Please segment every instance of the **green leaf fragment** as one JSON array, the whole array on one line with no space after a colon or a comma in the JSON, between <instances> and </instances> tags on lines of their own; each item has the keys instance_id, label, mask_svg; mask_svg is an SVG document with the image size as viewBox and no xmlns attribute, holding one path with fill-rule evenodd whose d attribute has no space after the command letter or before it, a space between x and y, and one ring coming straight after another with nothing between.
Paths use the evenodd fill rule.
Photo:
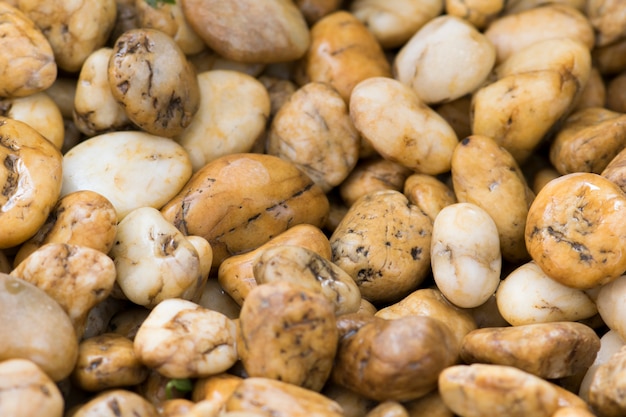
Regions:
<instances>
[{"instance_id":1,"label":"green leaf fragment","mask_svg":"<svg viewBox=\"0 0 626 417\"><path fill-rule=\"evenodd\" d=\"M160 5L158 4L176 4L176 0L146 0L146 3L151 6L151 7L156 8Z\"/></svg>"},{"instance_id":2,"label":"green leaf fragment","mask_svg":"<svg viewBox=\"0 0 626 417\"><path fill-rule=\"evenodd\" d=\"M172 379L167 383L165 388L166 394L167 399L173 399L173 394L172 390L175 389L180 392L188 392L192 391L193 387L192 381L187 378L182 379Z\"/></svg>"}]
</instances>

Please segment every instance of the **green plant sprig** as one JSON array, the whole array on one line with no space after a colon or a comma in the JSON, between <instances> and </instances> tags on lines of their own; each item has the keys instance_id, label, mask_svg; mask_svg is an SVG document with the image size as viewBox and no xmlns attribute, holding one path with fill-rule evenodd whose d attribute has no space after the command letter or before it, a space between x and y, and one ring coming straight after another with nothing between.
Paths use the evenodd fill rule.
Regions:
<instances>
[{"instance_id":1,"label":"green plant sprig","mask_svg":"<svg viewBox=\"0 0 626 417\"><path fill-rule=\"evenodd\" d=\"M146 0L147 4L149 4L151 7L156 8L161 4L176 4L176 1L174 0Z\"/></svg>"},{"instance_id":2,"label":"green plant sprig","mask_svg":"<svg viewBox=\"0 0 626 417\"><path fill-rule=\"evenodd\" d=\"M173 399L173 394L172 390L175 389L180 392L183 393L192 391L193 387L193 384L191 380L187 378L181 379L173 379L169 380L165 387L166 399Z\"/></svg>"}]
</instances>

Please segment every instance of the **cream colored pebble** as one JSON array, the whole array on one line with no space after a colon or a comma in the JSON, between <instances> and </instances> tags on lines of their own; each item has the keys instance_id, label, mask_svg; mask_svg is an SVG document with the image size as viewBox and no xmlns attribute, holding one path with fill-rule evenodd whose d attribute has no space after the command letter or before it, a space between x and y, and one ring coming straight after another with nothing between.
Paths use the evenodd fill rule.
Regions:
<instances>
[{"instance_id":1,"label":"cream colored pebble","mask_svg":"<svg viewBox=\"0 0 626 417\"><path fill-rule=\"evenodd\" d=\"M190 301L179 299L169 299L163 301L156 306L139 328L134 340L134 350L139 360L168 378L180 378L201 377L220 373L231 367L237 361L236 342L236 324L221 313L206 309Z\"/></svg>"},{"instance_id":2,"label":"cream colored pebble","mask_svg":"<svg viewBox=\"0 0 626 417\"><path fill-rule=\"evenodd\" d=\"M133 126L121 105L116 101L112 94L109 82L107 68L109 60L114 50L109 47L104 47L95 51L88 56L81 68L75 87L73 103L72 119L80 132L88 136L92 136L116 130L126 130Z\"/></svg>"},{"instance_id":3,"label":"cream colored pebble","mask_svg":"<svg viewBox=\"0 0 626 417\"><path fill-rule=\"evenodd\" d=\"M350 115L356 128L379 154L414 171L434 175L449 171L451 157L458 140L453 129L446 121L427 105L411 87L396 80L384 77L373 77L356 84L350 97Z\"/></svg>"},{"instance_id":4,"label":"cream colored pebble","mask_svg":"<svg viewBox=\"0 0 626 417\"><path fill-rule=\"evenodd\" d=\"M159 210L149 207L135 209L119 223L116 241L110 253L114 261L117 274L117 282L126 297L136 304L151 308L166 299L186 296L190 298L198 289L198 283L206 279L198 253L195 248L178 229L164 219Z\"/></svg>"},{"instance_id":5,"label":"cream colored pebble","mask_svg":"<svg viewBox=\"0 0 626 417\"><path fill-rule=\"evenodd\" d=\"M544 273L535 263L531 261L518 267L502 280L496 294L498 308L501 314L510 324L515 325L557 321L575 321L591 317L597 313L597 306L586 293L580 290L568 287L553 280Z\"/></svg>"},{"instance_id":6,"label":"cream colored pebble","mask_svg":"<svg viewBox=\"0 0 626 417\"><path fill-rule=\"evenodd\" d=\"M418 1L408 0L355 0L350 3L350 12L366 25L378 40L382 47L386 49L400 47L406 43L418 30L443 11L443 0L422 0Z\"/></svg>"},{"instance_id":7,"label":"cream colored pebble","mask_svg":"<svg viewBox=\"0 0 626 417\"><path fill-rule=\"evenodd\" d=\"M462 18L450 15L442 15L431 20L416 32L397 54L394 61L394 71L398 80L414 89L421 100L428 104L451 101L473 92L486 80L496 61L496 50L493 44L471 24Z\"/></svg>"},{"instance_id":8,"label":"cream colored pebble","mask_svg":"<svg viewBox=\"0 0 626 417\"><path fill-rule=\"evenodd\" d=\"M502 261L498 231L495 223L486 211L471 203L456 203L442 209L434 220L431 244L431 263L433 275L438 288L446 298L459 307L468 308L476 307L482 304L495 293L496 289L500 282L500 276Z\"/></svg>"},{"instance_id":9,"label":"cream colored pebble","mask_svg":"<svg viewBox=\"0 0 626 417\"><path fill-rule=\"evenodd\" d=\"M598 292L596 302L599 314L608 327L618 333L622 339L626 340L626 307L623 302L626 296L626 275L622 275L615 280L602 286Z\"/></svg>"},{"instance_id":10,"label":"cream colored pebble","mask_svg":"<svg viewBox=\"0 0 626 417\"><path fill-rule=\"evenodd\" d=\"M600 348L592 365L587 370L580 384L578 394L583 400L588 401L589 399L589 392L590 386L593 380L593 377L599 366L604 364L626 344L617 332L610 330L600 338Z\"/></svg>"},{"instance_id":11,"label":"cream colored pebble","mask_svg":"<svg viewBox=\"0 0 626 417\"><path fill-rule=\"evenodd\" d=\"M394 401L384 401L368 412L365 417L409 417L408 411L405 408L401 403Z\"/></svg>"},{"instance_id":12,"label":"cream colored pebble","mask_svg":"<svg viewBox=\"0 0 626 417\"><path fill-rule=\"evenodd\" d=\"M515 13L509 14L493 22L485 32L485 36L496 46L498 62L502 62L516 52L530 45L547 39L564 38L570 38L582 43L589 49L593 48L594 40L594 35L592 26L581 11L567 4L554 4L547 7L534 7Z\"/></svg>"},{"instance_id":13,"label":"cream colored pebble","mask_svg":"<svg viewBox=\"0 0 626 417\"><path fill-rule=\"evenodd\" d=\"M130 132L119 131L95 136L72 148L63 158L63 184L60 195L64 196L75 191L87 189L100 193L108 199L115 206L119 221L132 210L142 207L150 207L159 208L177 194L192 174L191 162L187 153L181 146L169 139L138 131Z\"/></svg>"},{"instance_id":14,"label":"cream colored pebble","mask_svg":"<svg viewBox=\"0 0 626 417\"><path fill-rule=\"evenodd\" d=\"M192 245L198 254L199 262L199 275L195 285L189 287L187 291L183 292L181 298L187 299L191 301L198 302L202 295L212 269L213 251L209 242L205 239L199 236L189 235L186 238L188 242Z\"/></svg>"},{"instance_id":15,"label":"cream colored pebble","mask_svg":"<svg viewBox=\"0 0 626 417\"><path fill-rule=\"evenodd\" d=\"M255 143L264 133L270 110L269 94L262 84L255 78L240 71L228 70L212 70L199 73L197 77L200 91L200 107L185 130L174 139L188 152L194 172L218 157L239 152L249 152Z\"/></svg>"},{"instance_id":16,"label":"cream colored pebble","mask_svg":"<svg viewBox=\"0 0 626 417\"><path fill-rule=\"evenodd\" d=\"M56 148L60 150L63 144L65 129L63 121L63 117L59 108L49 95L45 91L22 97L10 99L5 99L0 102L0 111L4 116L21 121L32 127L52 143Z\"/></svg>"}]
</instances>

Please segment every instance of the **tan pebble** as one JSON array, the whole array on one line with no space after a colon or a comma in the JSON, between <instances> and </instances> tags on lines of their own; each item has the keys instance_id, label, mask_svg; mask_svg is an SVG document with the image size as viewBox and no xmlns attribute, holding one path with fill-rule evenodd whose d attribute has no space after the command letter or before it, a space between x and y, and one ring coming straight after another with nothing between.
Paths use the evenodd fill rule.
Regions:
<instances>
[{"instance_id":1,"label":"tan pebble","mask_svg":"<svg viewBox=\"0 0 626 417\"><path fill-rule=\"evenodd\" d=\"M10 274L31 283L44 291L56 301L68 315L75 329L77 337L81 338L84 332L86 322L89 311L96 305L108 297L114 286L116 274L114 263L107 255L99 251L87 247L62 243L49 243L36 250L19 264Z\"/></svg>"},{"instance_id":2,"label":"tan pebble","mask_svg":"<svg viewBox=\"0 0 626 417\"><path fill-rule=\"evenodd\" d=\"M585 325L575 322L552 322L509 327L477 329L467 334L463 340L461 351L461 358L466 363L487 363L513 366L546 379L555 379L570 376L586 370L593 362L600 348L600 340L593 329Z\"/></svg>"},{"instance_id":3,"label":"tan pebble","mask_svg":"<svg viewBox=\"0 0 626 417\"><path fill-rule=\"evenodd\" d=\"M81 341L79 348L76 366L71 375L72 381L83 390L97 392L109 389L138 385L148 377L148 369L142 364L134 353L133 341L119 334L105 333L98 336Z\"/></svg>"},{"instance_id":4,"label":"tan pebble","mask_svg":"<svg viewBox=\"0 0 626 417\"><path fill-rule=\"evenodd\" d=\"M300 224L292 227L274 237L254 250L227 258L220 266L218 270L218 282L226 292L238 305L242 305L247 295L257 284L253 270L254 266L264 252L270 248L286 245L294 245L303 247L312 251L326 259L331 259L331 249L328 239L321 229L309 224Z\"/></svg>"},{"instance_id":5,"label":"tan pebble","mask_svg":"<svg viewBox=\"0 0 626 417\"><path fill-rule=\"evenodd\" d=\"M15 359L19 358L31 360L36 364L55 382L62 380L68 376L74 368L78 350L78 341L71 320L59 304L42 290L20 278L0 273L0 339L4 341L0 346L0 360Z\"/></svg>"},{"instance_id":6,"label":"tan pebble","mask_svg":"<svg viewBox=\"0 0 626 417\"><path fill-rule=\"evenodd\" d=\"M337 90L344 100L348 103L353 87L364 79L378 76L391 77L391 69L380 45L374 36L361 21L352 14L346 11L336 11L317 21L311 28L311 43L304 58L305 71L308 79L312 81L329 83Z\"/></svg>"},{"instance_id":7,"label":"tan pebble","mask_svg":"<svg viewBox=\"0 0 626 417\"><path fill-rule=\"evenodd\" d=\"M410 203L416 205L423 211L434 221L440 211L445 207L457 202L456 197L452 189L446 184L434 176L423 174L415 173L406 178L404 183L403 192L408 198Z\"/></svg>"},{"instance_id":8,"label":"tan pebble","mask_svg":"<svg viewBox=\"0 0 626 417\"><path fill-rule=\"evenodd\" d=\"M524 228L529 207L535 196L526 181L523 173L518 164L511 154L488 136L472 135L462 140L455 149L451 161L451 168L453 188L458 201L474 204L488 213L495 223L497 228L502 256L505 260L513 261L528 260L528 255L524 239Z\"/></svg>"},{"instance_id":9,"label":"tan pebble","mask_svg":"<svg viewBox=\"0 0 626 417\"><path fill-rule=\"evenodd\" d=\"M341 198L345 204L349 207L357 200L364 195L377 191L390 190L402 191L405 181L413 172L409 169L398 163L383 159L379 157L375 158L360 160L352 171L344 181L338 187Z\"/></svg>"},{"instance_id":10,"label":"tan pebble","mask_svg":"<svg viewBox=\"0 0 626 417\"><path fill-rule=\"evenodd\" d=\"M305 85L293 93L277 113L272 122L267 141L267 153L291 161L326 192L339 185L348 176L355 166L359 157L359 149L360 137L350 117L346 103L334 88L325 83L313 82Z\"/></svg>"},{"instance_id":11,"label":"tan pebble","mask_svg":"<svg viewBox=\"0 0 626 417\"><path fill-rule=\"evenodd\" d=\"M603 108L587 108L571 114L566 120L552 142L550 149L550 161L561 175L577 172L589 172L601 174L608 165L626 145L626 115Z\"/></svg>"},{"instance_id":12,"label":"tan pebble","mask_svg":"<svg viewBox=\"0 0 626 417\"><path fill-rule=\"evenodd\" d=\"M407 198L398 191L389 190L376 192L364 196L353 204L329 239L332 251L332 261L350 275L356 282L360 289L362 297L373 303L397 301L412 292L425 278L430 268L430 250L432 227L431 219L415 206L408 204ZM395 262L388 262L392 257Z\"/></svg>"},{"instance_id":13,"label":"tan pebble","mask_svg":"<svg viewBox=\"0 0 626 417\"><path fill-rule=\"evenodd\" d=\"M15 417L24 417L37 415L51 417L62 417L64 408L64 399L58 387L42 369L33 362L25 359L10 359L0 362L0 399L0 414Z\"/></svg>"},{"instance_id":14,"label":"tan pebble","mask_svg":"<svg viewBox=\"0 0 626 417\"><path fill-rule=\"evenodd\" d=\"M73 417L158 417L159 413L153 404L138 394L132 391L124 389L114 389L105 391L97 395L75 410Z\"/></svg>"},{"instance_id":15,"label":"tan pebble","mask_svg":"<svg viewBox=\"0 0 626 417\"><path fill-rule=\"evenodd\" d=\"M0 228L4 231L0 235L0 248L7 248L19 245L33 236L44 223L60 195L63 171L63 159L58 149L33 128L23 122L0 116L0 158L3 162L0 171L0 184L2 191L0 198Z\"/></svg>"},{"instance_id":16,"label":"tan pebble","mask_svg":"<svg viewBox=\"0 0 626 417\"><path fill-rule=\"evenodd\" d=\"M266 249L254 265L253 270L255 279L259 285L279 281L289 281L321 294L334 305L334 310L337 315L357 312L361 305L361 294L357 285L350 275L330 261L311 250L298 246L285 245Z\"/></svg>"},{"instance_id":17,"label":"tan pebble","mask_svg":"<svg viewBox=\"0 0 626 417\"><path fill-rule=\"evenodd\" d=\"M193 402L197 402L205 400L211 401L222 406L238 386L243 380L241 377L227 373L222 373L198 379L195 383L191 394Z\"/></svg>"},{"instance_id":18,"label":"tan pebble","mask_svg":"<svg viewBox=\"0 0 626 417\"><path fill-rule=\"evenodd\" d=\"M519 164L526 161L540 144L543 137L548 134L554 125L563 119L576 104L589 78L592 62L589 49L576 40L561 38L544 40L530 45L512 55L494 69L495 80L484 85L473 93L471 106L472 124L472 134L489 136L510 152ZM562 74L571 74L563 80Z\"/></svg>"},{"instance_id":19,"label":"tan pebble","mask_svg":"<svg viewBox=\"0 0 626 417\"><path fill-rule=\"evenodd\" d=\"M404 405L408 412L410 417L454 417L453 413L444 403L438 390L435 390L421 398L404 403Z\"/></svg>"},{"instance_id":20,"label":"tan pebble","mask_svg":"<svg viewBox=\"0 0 626 417\"><path fill-rule=\"evenodd\" d=\"M317 392L284 382L273 379L258 377L245 378L226 402L226 411L230 412L237 411L246 411L269 414L275 417L343 417L343 411L339 404Z\"/></svg>"},{"instance_id":21,"label":"tan pebble","mask_svg":"<svg viewBox=\"0 0 626 417\"><path fill-rule=\"evenodd\" d=\"M117 4L115 0L84 0L78 4L64 2L51 4L43 4L37 1L21 0L18 7L43 31L54 52L56 62L59 68L71 73L77 72L89 54L99 48L105 45L112 30L116 19Z\"/></svg>"},{"instance_id":22,"label":"tan pebble","mask_svg":"<svg viewBox=\"0 0 626 417\"><path fill-rule=\"evenodd\" d=\"M0 97L24 97L45 90L53 84L57 76L57 64L52 47L47 39L31 19L19 9L4 1L0 6L0 14L3 24L0 38L3 54L0 60L0 66L4 81L0 91Z\"/></svg>"},{"instance_id":23,"label":"tan pebble","mask_svg":"<svg viewBox=\"0 0 626 417\"><path fill-rule=\"evenodd\" d=\"M234 322L222 314L202 307L192 302L181 299L168 299L161 302L154 308L138 330L134 340L135 353L141 362L169 378L197 378L220 373L231 367L237 359L236 346L236 326Z\"/></svg>"},{"instance_id":24,"label":"tan pebble","mask_svg":"<svg viewBox=\"0 0 626 417\"><path fill-rule=\"evenodd\" d=\"M329 209L328 199L321 189L305 174L292 163L271 155L244 153L223 156L204 166L187 183L161 210L165 218L185 234L201 236L210 242L213 252L213 267L218 267L226 258L255 249L289 228L299 224L310 224L319 228L326 222Z\"/></svg>"},{"instance_id":25,"label":"tan pebble","mask_svg":"<svg viewBox=\"0 0 626 417\"><path fill-rule=\"evenodd\" d=\"M585 408L575 407L561 407L556 412L552 414L552 417L592 417L595 415L589 410Z\"/></svg>"},{"instance_id":26,"label":"tan pebble","mask_svg":"<svg viewBox=\"0 0 626 417\"><path fill-rule=\"evenodd\" d=\"M559 394L552 384L543 379L510 366L479 364L471 365L457 365L446 368L439 376L439 391L446 405L456 414L471 417L494 415L504 415L512 417L523 416L550 417L559 407Z\"/></svg>"},{"instance_id":27,"label":"tan pebble","mask_svg":"<svg viewBox=\"0 0 626 417\"><path fill-rule=\"evenodd\" d=\"M617 417L626 414L626 402L622 393L626 383L626 349L622 347L619 351L612 355L608 361L598 367L594 374L589 390L589 402L593 410L603 417Z\"/></svg>"},{"instance_id":28,"label":"tan pebble","mask_svg":"<svg viewBox=\"0 0 626 417\"><path fill-rule=\"evenodd\" d=\"M612 159L601 173L601 175L617 185L624 191L626 192L626 150L623 149L616 155Z\"/></svg>"},{"instance_id":29,"label":"tan pebble","mask_svg":"<svg viewBox=\"0 0 626 417\"><path fill-rule=\"evenodd\" d=\"M15 266L41 246L48 243L64 243L88 247L107 254L113 246L117 229L117 213L111 202L99 193L87 190L82 190L66 195L58 200L45 222L33 237L22 244L14 259Z\"/></svg>"},{"instance_id":30,"label":"tan pebble","mask_svg":"<svg viewBox=\"0 0 626 417\"><path fill-rule=\"evenodd\" d=\"M241 0L224 2L217 0L184 0L182 4L183 13L192 28L204 41L209 47L223 56L236 61L251 63L264 63L290 61L300 58L309 47L310 39L307 23L296 5L290 0L269 1Z\"/></svg>"},{"instance_id":31,"label":"tan pebble","mask_svg":"<svg viewBox=\"0 0 626 417\"><path fill-rule=\"evenodd\" d=\"M423 288L413 292L401 300L377 311L374 315L388 320L401 318L414 315L431 317L438 320L447 325L454 335L456 342L456 346L460 349L462 341L466 334L476 329L477 325L474 319L467 310L462 309L450 303L437 288Z\"/></svg>"},{"instance_id":32,"label":"tan pebble","mask_svg":"<svg viewBox=\"0 0 626 417\"><path fill-rule=\"evenodd\" d=\"M172 38L159 30L146 28L127 30L116 39L107 67L110 90L114 98L123 108L129 119L144 131L151 134L170 138L182 133L198 110L200 102L200 94L195 69Z\"/></svg>"},{"instance_id":33,"label":"tan pebble","mask_svg":"<svg viewBox=\"0 0 626 417\"><path fill-rule=\"evenodd\" d=\"M621 275L626 268L626 257L622 256L626 249L626 228L622 219L626 210L626 198L619 187L602 176L591 173L573 173L555 179L544 187L537 196L529 210L525 233L526 245L530 254L539 267L551 278L565 285L580 289L589 289L609 282Z\"/></svg>"},{"instance_id":34,"label":"tan pebble","mask_svg":"<svg viewBox=\"0 0 626 417\"><path fill-rule=\"evenodd\" d=\"M384 158L398 163L415 172L434 175L449 172L453 152L458 142L456 134L450 125L437 113L426 104L414 90L405 84L393 79L384 77L371 77L360 82L354 87L349 101L350 115L356 128L365 140Z\"/></svg>"},{"instance_id":35,"label":"tan pebble","mask_svg":"<svg viewBox=\"0 0 626 417\"><path fill-rule=\"evenodd\" d=\"M450 329L442 322L434 318L422 316L408 316L393 320L388 320L370 316L357 330L345 333L340 339L332 375L333 381L367 397L380 401L406 401L415 399L425 395L436 388L439 375L445 368L454 364L457 359L458 351L455 345L455 338ZM339 322L346 316L349 320L351 315L339 317Z\"/></svg>"},{"instance_id":36,"label":"tan pebble","mask_svg":"<svg viewBox=\"0 0 626 417\"><path fill-rule=\"evenodd\" d=\"M272 378L315 391L320 391L330 375L337 347L338 336L334 306L326 297L312 290L289 281L276 281L260 285L251 291L245 300L241 310L237 349L239 356L248 375L254 377Z\"/></svg>"}]
</instances>

